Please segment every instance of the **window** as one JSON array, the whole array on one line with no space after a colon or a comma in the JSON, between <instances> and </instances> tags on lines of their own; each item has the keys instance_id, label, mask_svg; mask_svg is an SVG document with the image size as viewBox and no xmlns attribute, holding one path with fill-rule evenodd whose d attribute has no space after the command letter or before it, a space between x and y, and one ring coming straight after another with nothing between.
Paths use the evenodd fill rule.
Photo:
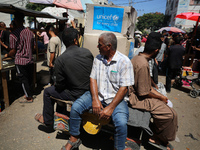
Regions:
<instances>
[{"instance_id":1,"label":"window","mask_svg":"<svg viewBox=\"0 0 200 150\"><path fill-rule=\"evenodd\" d=\"M200 0L190 0L190 5L200 5Z\"/></svg>"},{"instance_id":2,"label":"window","mask_svg":"<svg viewBox=\"0 0 200 150\"><path fill-rule=\"evenodd\" d=\"M195 5L198 4L200 5L200 0L194 0L194 3Z\"/></svg>"}]
</instances>

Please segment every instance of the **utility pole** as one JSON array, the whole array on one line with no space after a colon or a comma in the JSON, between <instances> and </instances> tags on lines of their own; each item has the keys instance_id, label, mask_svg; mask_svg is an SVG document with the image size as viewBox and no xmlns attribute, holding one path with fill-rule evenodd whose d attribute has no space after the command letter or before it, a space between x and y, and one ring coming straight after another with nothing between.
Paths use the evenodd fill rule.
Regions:
<instances>
[{"instance_id":1,"label":"utility pole","mask_svg":"<svg viewBox=\"0 0 200 150\"><path fill-rule=\"evenodd\" d=\"M132 6L132 0L129 0L129 6Z\"/></svg>"}]
</instances>

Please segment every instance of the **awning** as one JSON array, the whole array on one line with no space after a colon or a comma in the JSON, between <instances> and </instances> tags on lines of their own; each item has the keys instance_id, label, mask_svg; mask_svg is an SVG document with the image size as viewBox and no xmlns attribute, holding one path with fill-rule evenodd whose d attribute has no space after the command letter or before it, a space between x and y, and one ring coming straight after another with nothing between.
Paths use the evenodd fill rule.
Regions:
<instances>
[{"instance_id":1,"label":"awning","mask_svg":"<svg viewBox=\"0 0 200 150\"><path fill-rule=\"evenodd\" d=\"M26 9L17 7L10 4L4 4L0 3L0 12L11 14L13 14L18 11L19 12L23 13L26 16L36 17L47 18L52 18L60 20L67 20L66 18L60 17L55 16L51 15L48 13L37 11Z\"/></svg>"}]
</instances>

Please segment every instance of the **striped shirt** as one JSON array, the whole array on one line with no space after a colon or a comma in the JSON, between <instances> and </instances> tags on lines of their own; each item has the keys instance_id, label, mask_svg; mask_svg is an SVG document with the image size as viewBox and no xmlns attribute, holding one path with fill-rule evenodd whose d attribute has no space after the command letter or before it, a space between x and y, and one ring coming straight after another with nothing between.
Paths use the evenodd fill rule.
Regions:
<instances>
[{"instance_id":1,"label":"striped shirt","mask_svg":"<svg viewBox=\"0 0 200 150\"><path fill-rule=\"evenodd\" d=\"M10 48L16 50L15 60L15 64L22 65L26 65L32 63L33 63L32 48L33 50L34 44L34 34L28 29L24 27L22 27L17 29L12 33L10 35Z\"/></svg>"},{"instance_id":2,"label":"striped shirt","mask_svg":"<svg viewBox=\"0 0 200 150\"><path fill-rule=\"evenodd\" d=\"M133 67L131 62L128 57L117 51L116 52L111 61L107 63L107 60L101 55L97 55L95 59L94 60L92 70L90 76L90 78L97 80L98 92L98 94L100 101L103 101L108 104L112 102L112 101L116 95L120 87L130 86L134 84L134 78ZM128 100L128 95L126 95L124 99L124 100Z\"/></svg>"}]
</instances>

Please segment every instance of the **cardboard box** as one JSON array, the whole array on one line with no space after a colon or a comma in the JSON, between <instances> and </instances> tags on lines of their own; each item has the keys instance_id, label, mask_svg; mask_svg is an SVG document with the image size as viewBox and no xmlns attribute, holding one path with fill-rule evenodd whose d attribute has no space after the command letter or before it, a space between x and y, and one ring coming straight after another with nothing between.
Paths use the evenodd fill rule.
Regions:
<instances>
[{"instance_id":1,"label":"cardboard box","mask_svg":"<svg viewBox=\"0 0 200 150\"><path fill-rule=\"evenodd\" d=\"M84 36L84 43L83 47L89 49L92 53L95 58L99 53L99 49L97 47L98 43L98 39L100 34L93 34L85 33ZM127 56L129 55L130 49L130 43L132 42L134 46L134 39L129 40L128 41L126 37L121 36L117 36L117 50L122 53L126 55ZM130 50L133 51L133 50L134 49ZM131 54L130 55L131 57Z\"/></svg>"},{"instance_id":2,"label":"cardboard box","mask_svg":"<svg viewBox=\"0 0 200 150\"><path fill-rule=\"evenodd\" d=\"M118 32L114 33L118 36L123 35L128 35L128 38L134 38L134 32L136 23L137 13L135 9L135 8L127 6L114 6L106 5L90 4L86 4L87 7L86 12L85 29L84 33L88 33L99 34L103 31L101 30L97 30L93 29L93 24L95 19L94 12L94 7L99 7L107 9L112 8L110 9L114 8L118 9L122 8L124 10L123 14L122 25L121 32ZM107 18L109 19L110 15L112 19L108 21L111 21L111 24L115 22L118 18L117 13L113 14L113 16L112 17L112 12L109 13L111 14L107 13L109 15L104 18L108 17ZM101 15L105 15L103 14L98 14ZM114 17L117 16L116 18Z\"/></svg>"}]
</instances>

